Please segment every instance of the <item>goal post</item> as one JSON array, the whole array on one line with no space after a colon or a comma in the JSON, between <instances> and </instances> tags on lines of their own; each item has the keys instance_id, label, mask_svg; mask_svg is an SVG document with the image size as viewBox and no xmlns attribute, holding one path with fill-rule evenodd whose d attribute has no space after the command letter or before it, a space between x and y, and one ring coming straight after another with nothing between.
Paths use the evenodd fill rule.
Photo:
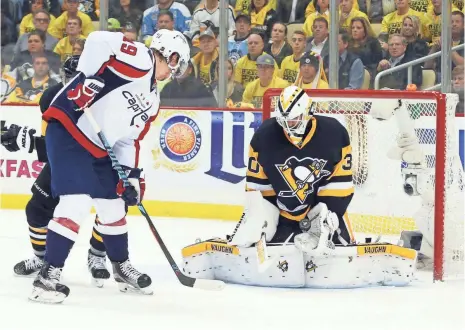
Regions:
<instances>
[{"instance_id":1,"label":"goal post","mask_svg":"<svg viewBox=\"0 0 465 330\"><path fill-rule=\"evenodd\" d=\"M339 120L348 129L353 151L353 177L355 188L354 197L349 207L349 215L358 239L372 235L382 235L383 239L399 240L401 231L418 229L418 224L422 223L423 242L428 235L434 248L433 254L434 264L433 276L435 280L442 280L446 278L464 278L464 197L463 164L459 152L459 128L465 129L464 118L456 117L455 110L458 99L457 94L445 94L437 92L387 90L327 90L306 90L313 101L316 114L331 116ZM401 124L393 118L386 121L375 120L369 113L374 109L387 109L393 113L400 99L405 105L424 157L425 173L422 177L423 193L419 196L411 196L404 192L401 169L407 164L387 158L387 151L395 146ZM273 117L274 107L282 89L268 89L263 98L263 120Z\"/></svg>"}]
</instances>

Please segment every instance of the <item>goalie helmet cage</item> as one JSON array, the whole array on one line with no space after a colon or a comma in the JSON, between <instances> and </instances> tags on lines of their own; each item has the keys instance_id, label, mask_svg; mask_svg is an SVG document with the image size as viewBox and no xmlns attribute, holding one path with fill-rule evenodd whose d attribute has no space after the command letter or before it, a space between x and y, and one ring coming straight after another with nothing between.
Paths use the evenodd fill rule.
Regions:
<instances>
[{"instance_id":1,"label":"goalie helmet cage","mask_svg":"<svg viewBox=\"0 0 465 330\"><path fill-rule=\"evenodd\" d=\"M458 132L456 125L455 109L458 99L456 94L445 94L434 92L381 90L306 90L314 103L317 114L334 116L342 122L349 132L352 148L353 181L355 186L355 193L348 212L358 242L361 237L380 235L397 243L403 230L416 230L418 221L422 223L423 240L427 237L434 241L434 263L433 276L434 280L442 280L452 278L464 278L464 205L463 168L459 157ZM386 121L380 121L370 117L370 109L389 108L393 113L400 99L406 106L425 159L425 175L419 177L419 185L423 187L421 196L408 196L404 191L401 169L405 163L388 158L387 153L388 149L395 146L401 124L397 122L395 116ZM268 89L263 98L263 120L273 116L274 108L282 89Z\"/></svg>"}]
</instances>

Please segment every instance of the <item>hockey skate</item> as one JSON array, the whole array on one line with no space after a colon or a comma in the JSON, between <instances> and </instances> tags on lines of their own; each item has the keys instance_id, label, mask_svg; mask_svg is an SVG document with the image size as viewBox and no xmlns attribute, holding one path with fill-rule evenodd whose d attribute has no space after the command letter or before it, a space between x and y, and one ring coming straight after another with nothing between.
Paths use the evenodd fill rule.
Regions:
<instances>
[{"instance_id":1,"label":"hockey skate","mask_svg":"<svg viewBox=\"0 0 465 330\"><path fill-rule=\"evenodd\" d=\"M110 274L106 267L106 257L97 255L89 249L87 263L89 272L91 273L92 279L92 284L97 287L102 288L104 284L104 281L110 278Z\"/></svg>"},{"instance_id":2,"label":"hockey skate","mask_svg":"<svg viewBox=\"0 0 465 330\"><path fill-rule=\"evenodd\" d=\"M59 283L61 276L62 268L56 268L45 262L42 267L33 283L33 289L32 293L29 297L29 300L37 302L55 304L63 302L65 298L69 295L70 291L68 287L64 285Z\"/></svg>"},{"instance_id":3,"label":"hockey skate","mask_svg":"<svg viewBox=\"0 0 465 330\"><path fill-rule=\"evenodd\" d=\"M151 278L147 275L141 273L134 268L131 264L128 258L125 262L112 262L114 278L118 284L118 287L120 291L125 293L131 291L148 295L154 294L150 287L151 283Z\"/></svg>"},{"instance_id":4,"label":"hockey skate","mask_svg":"<svg viewBox=\"0 0 465 330\"><path fill-rule=\"evenodd\" d=\"M38 256L34 255L34 256L28 259L22 261L18 263L14 266L14 273L18 276L30 277L38 273L43 265L43 258L39 258Z\"/></svg>"}]
</instances>

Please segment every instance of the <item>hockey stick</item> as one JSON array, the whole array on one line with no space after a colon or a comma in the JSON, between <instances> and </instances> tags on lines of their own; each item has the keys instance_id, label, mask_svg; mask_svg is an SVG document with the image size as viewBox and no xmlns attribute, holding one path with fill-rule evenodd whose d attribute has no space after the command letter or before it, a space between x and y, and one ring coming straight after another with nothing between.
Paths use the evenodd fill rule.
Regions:
<instances>
[{"instance_id":1,"label":"hockey stick","mask_svg":"<svg viewBox=\"0 0 465 330\"><path fill-rule=\"evenodd\" d=\"M187 276L181 272L181 271L171 255L162 239L153 223L144 206L139 202L137 205L138 209L145 218L153 234L180 283L185 286L207 290L212 290L217 291L223 289L225 285L224 281L216 280L198 279ZM98 136L109 156L112 162L112 166L117 172L119 177L123 182L123 186L127 187L129 184L128 178L125 172L120 165L116 156L101 129L88 108L87 107L84 111L92 126Z\"/></svg>"},{"instance_id":2,"label":"hockey stick","mask_svg":"<svg viewBox=\"0 0 465 330\"><path fill-rule=\"evenodd\" d=\"M279 260L279 256L270 257L268 253L268 247L266 241L266 236L263 232L260 239L256 244L255 248L256 248L257 259L258 263L258 272L261 273L265 272L271 265L275 264ZM286 246L294 234L292 232L289 237L282 243L275 243L274 246Z\"/></svg>"}]
</instances>

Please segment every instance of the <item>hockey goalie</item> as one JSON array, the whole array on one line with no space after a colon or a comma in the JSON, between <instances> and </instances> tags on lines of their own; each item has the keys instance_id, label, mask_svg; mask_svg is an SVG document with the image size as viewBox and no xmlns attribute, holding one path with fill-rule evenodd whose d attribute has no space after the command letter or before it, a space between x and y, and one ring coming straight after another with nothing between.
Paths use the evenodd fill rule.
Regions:
<instances>
[{"instance_id":1,"label":"hockey goalie","mask_svg":"<svg viewBox=\"0 0 465 330\"><path fill-rule=\"evenodd\" d=\"M417 251L392 244L356 244L347 213L347 209L354 194L352 179L352 152L348 133L342 124L334 118L314 114L314 104L308 94L294 85L283 90L275 107L274 117L263 122L252 138L249 149L244 212L233 233L225 239L214 239L194 244L183 248L184 270L189 276L207 279L219 279L226 282L259 286L333 288L347 288L383 285L404 286L411 281L416 267Z\"/></svg>"}]
</instances>

